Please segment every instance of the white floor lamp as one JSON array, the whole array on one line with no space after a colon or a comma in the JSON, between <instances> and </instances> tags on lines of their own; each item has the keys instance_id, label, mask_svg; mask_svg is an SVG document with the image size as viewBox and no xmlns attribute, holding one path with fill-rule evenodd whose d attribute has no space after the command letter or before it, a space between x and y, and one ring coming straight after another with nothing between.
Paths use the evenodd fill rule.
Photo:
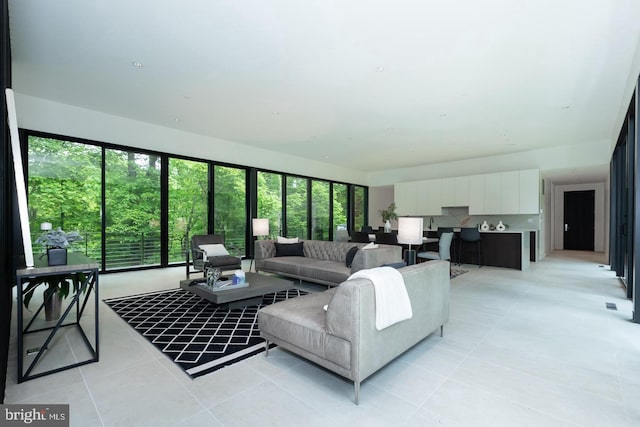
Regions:
<instances>
[{"instance_id":1,"label":"white floor lamp","mask_svg":"<svg viewBox=\"0 0 640 427\"><path fill-rule=\"evenodd\" d=\"M252 235L257 238L264 237L269 235L269 220L266 218L252 218ZM249 271L251 271L253 263L255 256L251 260L250 267Z\"/></svg>"}]
</instances>

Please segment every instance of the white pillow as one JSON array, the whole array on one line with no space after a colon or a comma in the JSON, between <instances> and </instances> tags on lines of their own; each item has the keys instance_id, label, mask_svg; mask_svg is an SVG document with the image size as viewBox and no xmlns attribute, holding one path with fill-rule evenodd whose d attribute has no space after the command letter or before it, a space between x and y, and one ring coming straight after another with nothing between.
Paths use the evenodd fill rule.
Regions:
<instances>
[{"instance_id":1,"label":"white pillow","mask_svg":"<svg viewBox=\"0 0 640 427\"><path fill-rule=\"evenodd\" d=\"M285 244L298 243L299 243L299 238L287 238L279 236L277 238L277 243Z\"/></svg>"},{"instance_id":2,"label":"white pillow","mask_svg":"<svg viewBox=\"0 0 640 427\"><path fill-rule=\"evenodd\" d=\"M200 245L199 248L205 252L204 258L215 256L222 256L229 255L229 253L226 249L223 244L209 244L207 245Z\"/></svg>"}]
</instances>

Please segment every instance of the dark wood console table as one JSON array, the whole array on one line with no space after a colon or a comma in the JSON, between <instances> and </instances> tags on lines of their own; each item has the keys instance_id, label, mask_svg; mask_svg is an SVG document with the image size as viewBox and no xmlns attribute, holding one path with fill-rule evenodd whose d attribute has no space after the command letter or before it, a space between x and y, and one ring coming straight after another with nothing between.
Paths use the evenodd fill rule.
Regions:
<instances>
[{"instance_id":1,"label":"dark wood console table","mask_svg":"<svg viewBox=\"0 0 640 427\"><path fill-rule=\"evenodd\" d=\"M68 253L68 265L46 266L46 260L36 258L35 267L17 270L17 321L18 383L82 365L99 361L99 329L98 264L81 254ZM57 321L46 322L42 318L41 314L47 301L43 301L33 315L24 313L24 286L35 281L44 281L48 276L78 281L79 285L75 292L70 292L68 304ZM64 351L64 344L72 345L78 342L75 336L65 340L62 334L58 334L64 328L65 332L72 329L76 331L84 345ZM92 296L94 300L94 313L92 317L82 317ZM85 332L81 323L83 320L94 332L93 343ZM68 316L75 309L75 316ZM24 362L29 358L34 358L30 361ZM42 287L38 286L34 292ZM26 320L27 326L23 327Z\"/></svg>"}]
</instances>

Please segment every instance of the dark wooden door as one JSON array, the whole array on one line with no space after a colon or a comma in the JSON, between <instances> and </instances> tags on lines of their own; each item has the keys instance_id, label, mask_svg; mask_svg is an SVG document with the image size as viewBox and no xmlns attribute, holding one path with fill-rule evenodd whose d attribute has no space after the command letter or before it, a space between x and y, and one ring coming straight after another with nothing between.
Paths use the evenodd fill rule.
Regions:
<instances>
[{"instance_id":1,"label":"dark wooden door","mask_svg":"<svg viewBox=\"0 0 640 427\"><path fill-rule=\"evenodd\" d=\"M564 249L569 250L594 250L594 221L595 199L595 190L588 190L586 191L572 191L564 193Z\"/></svg>"}]
</instances>

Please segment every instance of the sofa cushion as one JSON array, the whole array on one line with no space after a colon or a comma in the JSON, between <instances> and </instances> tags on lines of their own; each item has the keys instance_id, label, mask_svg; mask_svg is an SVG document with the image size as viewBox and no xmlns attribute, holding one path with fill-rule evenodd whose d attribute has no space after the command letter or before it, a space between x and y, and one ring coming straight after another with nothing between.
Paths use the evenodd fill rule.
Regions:
<instances>
[{"instance_id":1,"label":"sofa cushion","mask_svg":"<svg viewBox=\"0 0 640 427\"><path fill-rule=\"evenodd\" d=\"M316 259L336 261L344 264L347 252L353 247L356 246L360 247L364 245L351 242L338 242L330 241L308 240L304 240L305 245L304 248L305 256Z\"/></svg>"},{"instance_id":2,"label":"sofa cushion","mask_svg":"<svg viewBox=\"0 0 640 427\"><path fill-rule=\"evenodd\" d=\"M297 256L304 257L303 242L295 243L279 243L275 243L276 252L275 257L293 256Z\"/></svg>"},{"instance_id":3,"label":"sofa cushion","mask_svg":"<svg viewBox=\"0 0 640 427\"><path fill-rule=\"evenodd\" d=\"M304 277L308 278L312 281L317 280L323 282L340 283L344 281L349 277L351 270L342 263L333 261L305 258L305 262L299 264L299 274Z\"/></svg>"},{"instance_id":4,"label":"sofa cushion","mask_svg":"<svg viewBox=\"0 0 640 427\"><path fill-rule=\"evenodd\" d=\"M207 257L223 256L227 256L230 254L226 249L223 244L204 244L199 246L199 248L204 251Z\"/></svg>"},{"instance_id":5,"label":"sofa cushion","mask_svg":"<svg viewBox=\"0 0 640 427\"><path fill-rule=\"evenodd\" d=\"M298 237L292 238L285 238L287 237L278 236L276 241L278 242L276 243L286 244L299 243L299 239Z\"/></svg>"},{"instance_id":6,"label":"sofa cushion","mask_svg":"<svg viewBox=\"0 0 640 427\"><path fill-rule=\"evenodd\" d=\"M275 257L273 258L269 258L261 261L261 269L264 270L297 276L299 275L299 265L301 264L300 260L304 260L307 258L295 257Z\"/></svg>"},{"instance_id":7,"label":"sofa cushion","mask_svg":"<svg viewBox=\"0 0 640 427\"><path fill-rule=\"evenodd\" d=\"M345 262L346 267L351 267L353 262L353 260L356 254L359 249L357 246L354 246L347 252Z\"/></svg>"},{"instance_id":8,"label":"sofa cushion","mask_svg":"<svg viewBox=\"0 0 640 427\"><path fill-rule=\"evenodd\" d=\"M334 295L320 292L294 298L264 307L258 312L260 329L267 333L314 354L324 357L325 353L325 339L326 331L325 324L326 312L322 309Z\"/></svg>"}]
</instances>

